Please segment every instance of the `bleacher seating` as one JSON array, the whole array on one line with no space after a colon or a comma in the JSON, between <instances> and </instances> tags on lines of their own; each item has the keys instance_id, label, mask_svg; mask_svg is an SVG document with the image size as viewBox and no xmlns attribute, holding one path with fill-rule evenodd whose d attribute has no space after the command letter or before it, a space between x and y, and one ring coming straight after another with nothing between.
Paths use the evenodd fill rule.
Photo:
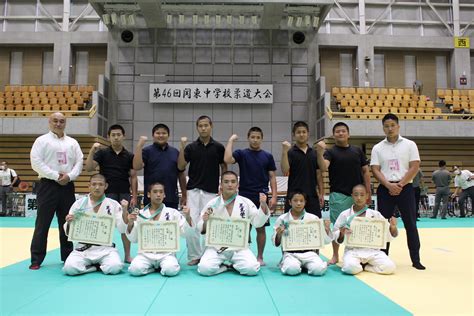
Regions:
<instances>
[{"instance_id":1,"label":"bleacher seating","mask_svg":"<svg viewBox=\"0 0 474 316\"><path fill-rule=\"evenodd\" d=\"M41 85L37 86L31 85L6 85L4 91L0 91L0 111L15 111L19 113L3 113L4 116L29 116L35 113L27 111L74 111L85 110L86 105L91 103L94 86L90 85ZM42 115L50 115L46 113Z\"/></svg>"},{"instance_id":2,"label":"bleacher seating","mask_svg":"<svg viewBox=\"0 0 474 316\"><path fill-rule=\"evenodd\" d=\"M453 113L474 113L474 89L437 89L437 98Z\"/></svg>"},{"instance_id":3,"label":"bleacher seating","mask_svg":"<svg viewBox=\"0 0 474 316\"><path fill-rule=\"evenodd\" d=\"M427 114L426 119L431 119L436 118L431 114L438 114L443 113L441 109L436 107L433 101L424 95L416 95L411 88L365 88L343 87L333 87L331 93L339 110L348 113L349 118L372 118L376 119L389 112L398 114L405 119L425 119L425 116L419 114ZM352 113L360 113L358 114L350 114Z\"/></svg>"}]
</instances>

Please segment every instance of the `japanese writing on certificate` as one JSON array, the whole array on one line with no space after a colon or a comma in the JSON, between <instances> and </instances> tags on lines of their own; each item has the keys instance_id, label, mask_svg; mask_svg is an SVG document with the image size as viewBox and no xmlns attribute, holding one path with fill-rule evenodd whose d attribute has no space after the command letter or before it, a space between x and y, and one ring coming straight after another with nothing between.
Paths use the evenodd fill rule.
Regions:
<instances>
[{"instance_id":1,"label":"japanese writing on certificate","mask_svg":"<svg viewBox=\"0 0 474 316\"><path fill-rule=\"evenodd\" d=\"M346 247L354 247L367 248L382 249L386 247L387 238L387 234L389 226L387 220L383 219L378 219L362 217L357 217L352 220L350 227L352 231L348 238L345 238Z\"/></svg>"},{"instance_id":2,"label":"japanese writing on certificate","mask_svg":"<svg viewBox=\"0 0 474 316\"><path fill-rule=\"evenodd\" d=\"M322 248L324 244L324 225L322 220L312 220L310 221L290 221L288 226L288 230L283 234L282 241L282 245L283 251L309 250Z\"/></svg>"},{"instance_id":3,"label":"japanese writing on certificate","mask_svg":"<svg viewBox=\"0 0 474 316\"><path fill-rule=\"evenodd\" d=\"M180 235L179 226L177 221L145 221L141 222L138 222L138 252L154 252L158 253L177 252L180 250Z\"/></svg>"},{"instance_id":4,"label":"japanese writing on certificate","mask_svg":"<svg viewBox=\"0 0 474 316\"><path fill-rule=\"evenodd\" d=\"M273 103L273 85L263 84L150 84L149 99L149 103L246 103L251 104L260 103L264 104Z\"/></svg>"},{"instance_id":5,"label":"japanese writing on certificate","mask_svg":"<svg viewBox=\"0 0 474 316\"><path fill-rule=\"evenodd\" d=\"M115 227L115 218L110 215L99 215L88 212L76 214L75 219L70 224L68 240L70 241L93 244L100 245L111 246L113 238L113 231Z\"/></svg>"},{"instance_id":6,"label":"japanese writing on certificate","mask_svg":"<svg viewBox=\"0 0 474 316\"><path fill-rule=\"evenodd\" d=\"M243 219L231 218L227 219L214 216L210 216L206 228L206 237L205 242L206 246L214 247L216 248L227 247L235 249L244 249L248 247L249 227L250 223L248 219Z\"/></svg>"}]
</instances>

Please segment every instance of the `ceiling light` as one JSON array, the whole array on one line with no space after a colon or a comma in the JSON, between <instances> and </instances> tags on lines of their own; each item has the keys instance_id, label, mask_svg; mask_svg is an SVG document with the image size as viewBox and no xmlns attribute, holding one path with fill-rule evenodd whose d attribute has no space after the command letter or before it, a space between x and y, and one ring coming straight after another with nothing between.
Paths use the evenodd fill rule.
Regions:
<instances>
[{"instance_id":1,"label":"ceiling light","mask_svg":"<svg viewBox=\"0 0 474 316\"><path fill-rule=\"evenodd\" d=\"M227 15L226 20L228 25L232 25L233 19L232 15Z\"/></svg>"},{"instance_id":2,"label":"ceiling light","mask_svg":"<svg viewBox=\"0 0 474 316\"><path fill-rule=\"evenodd\" d=\"M242 15L240 15L239 18L239 23L240 25L244 25L245 21L245 17Z\"/></svg>"},{"instance_id":3,"label":"ceiling light","mask_svg":"<svg viewBox=\"0 0 474 316\"><path fill-rule=\"evenodd\" d=\"M288 16L287 22L287 26L290 27L292 27L293 22L294 18L293 16Z\"/></svg>"},{"instance_id":4,"label":"ceiling light","mask_svg":"<svg viewBox=\"0 0 474 316\"><path fill-rule=\"evenodd\" d=\"M204 23L205 25L209 25L210 23L210 18L208 14L204 15Z\"/></svg>"},{"instance_id":5,"label":"ceiling light","mask_svg":"<svg viewBox=\"0 0 474 316\"><path fill-rule=\"evenodd\" d=\"M110 15L111 20L111 24L114 25L116 25L118 21L118 18L116 13L114 12L113 11Z\"/></svg>"},{"instance_id":6,"label":"ceiling light","mask_svg":"<svg viewBox=\"0 0 474 316\"><path fill-rule=\"evenodd\" d=\"M103 14L102 17L103 22L105 25L109 25L111 21L110 20L110 15L106 13L107 14Z\"/></svg>"},{"instance_id":7,"label":"ceiling light","mask_svg":"<svg viewBox=\"0 0 474 316\"><path fill-rule=\"evenodd\" d=\"M183 23L184 25L185 18L186 17L182 14L179 14L178 21L178 23L182 25Z\"/></svg>"},{"instance_id":8,"label":"ceiling light","mask_svg":"<svg viewBox=\"0 0 474 316\"><path fill-rule=\"evenodd\" d=\"M198 15L194 14L196 15L193 15L192 20L193 25L197 25L198 23Z\"/></svg>"},{"instance_id":9,"label":"ceiling light","mask_svg":"<svg viewBox=\"0 0 474 316\"><path fill-rule=\"evenodd\" d=\"M315 16L313 18L313 27L316 28L318 27L319 23L319 17Z\"/></svg>"},{"instance_id":10,"label":"ceiling light","mask_svg":"<svg viewBox=\"0 0 474 316\"><path fill-rule=\"evenodd\" d=\"M252 23L253 25L257 25L258 19L256 15L253 15L251 18Z\"/></svg>"},{"instance_id":11,"label":"ceiling light","mask_svg":"<svg viewBox=\"0 0 474 316\"><path fill-rule=\"evenodd\" d=\"M295 22L296 27L301 27L302 23L302 17L300 16L298 16L296 20L296 24Z\"/></svg>"},{"instance_id":12,"label":"ceiling light","mask_svg":"<svg viewBox=\"0 0 474 316\"><path fill-rule=\"evenodd\" d=\"M133 14L129 14L128 17L128 25L133 26L136 24L135 17L135 13L131 13Z\"/></svg>"},{"instance_id":13,"label":"ceiling light","mask_svg":"<svg viewBox=\"0 0 474 316\"><path fill-rule=\"evenodd\" d=\"M311 25L311 17L308 15L307 14L304 18L304 26L306 27L310 27Z\"/></svg>"},{"instance_id":14,"label":"ceiling light","mask_svg":"<svg viewBox=\"0 0 474 316\"><path fill-rule=\"evenodd\" d=\"M216 25L220 25L221 23L221 16L220 15L216 15L215 18L215 23Z\"/></svg>"},{"instance_id":15,"label":"ceiling light","mask_svg":"<svg viewBox=\"0 0 474 316\"><path fill-rule=\"evenodd\" d=\"M120 19L121 25L125 26L127 23L127 16L125 14L121 14L120 17Z\"/></svg>"}]
</instances>

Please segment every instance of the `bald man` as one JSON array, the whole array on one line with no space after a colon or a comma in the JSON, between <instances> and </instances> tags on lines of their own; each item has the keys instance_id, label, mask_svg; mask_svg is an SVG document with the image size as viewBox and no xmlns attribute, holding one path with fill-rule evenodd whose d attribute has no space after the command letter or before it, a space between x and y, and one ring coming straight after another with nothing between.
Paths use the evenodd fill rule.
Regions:
<instances>
[{"instance_id":1,"label":"bald man","mask_svg":"<svg viewBox=\"0 0 474 316\"><path fill-rule=\"evenodd\" d=\"M58 227L62 227L69 210L75 199L75 191L73 181L80 175L83 164L83 154L77 141L65 134L66 120L65 116L58 112L51 115L48 121L50 131L35 140L30 153L30 157L32 169L37 172L40 183L37 192L37 199L38 209L34 232L31 244L31 264L29 268L34 271L39 269L46 255L48 233L53 217L57 214ZM61 260L65 261L73 249L73 244L67 241L67 237L62 229L59 229L60 237Z\"/></svg>"}]
</instances>

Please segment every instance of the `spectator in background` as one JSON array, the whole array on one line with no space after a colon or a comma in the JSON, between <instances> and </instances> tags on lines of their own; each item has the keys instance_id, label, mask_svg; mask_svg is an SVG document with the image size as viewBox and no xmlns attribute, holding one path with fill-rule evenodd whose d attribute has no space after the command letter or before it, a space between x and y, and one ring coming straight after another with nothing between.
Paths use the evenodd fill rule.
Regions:
<instances>
[{"instance_id":1,"label":"spectator in background","mask_svg":"<svg viewBox=\"0 0 474 316\"><path fill-rule=\"evenodd\" d=\"M458 201L460 209L460 217L465 217L465 202L468 196L471 198L472 203L474 203L474 174L467 170L462 170L457 166L453 166L453 173L456 175L454 181L456 188L452 196L452 199L456 197L460 189L463 189L460 195Z\"/></svg>"},{"instance_id":2,"label":"spectator in background","mask_svg":"<svg viewBox=\"0 0 474 316\"><path fill-rule=\"evenodd\" d=\"M432 219L437 217L440 202L444 203L440 214L442 219L446 219L447 210L448 202L450 191L449 185L451 181L451 176L450 172L446 168L446 162L443 160L439 160L439 169L433 172L432 176L432 180L435 185L436 189L435 199L435 203L433 211Z\"/></svg>"},{"instance_id":3,"label":"spectator in background","mask_svg":"<svg viewBox=\"0 0 474 316\"><path fill-rule=\"evenodd\" d=\"M8 168L8 165L6 161L2 161L0 164L0 179L1 183L0 192L0 201L1 205L0 214L5 215L7 212L6 207L7 193L11 193L13 191L13 187L19 177L17 175L14 169Z\"/></svg>"},{"instance_id":4,"label":"spectator in background","mask_svg":"<svg viewBox=\"0 0 474 316\"><path fill-rule=\"evenodd\" d=\"M413 93L416 95L420 95L422 94L423 86L423 82L417 79L413 83Z\"/></svg>"},{"instance_id":5,"label":"spectator in background","mask_svg":"<svg viewBox=\"0 0 474 316\"><path fill-rule=\"evenodd\" d=\"M424 176L422 171L421 168L418 171L418 172L413 179L412 185L414 189L415 196L416 210L417 221L420 216L419 211L419 206L421 190L420 185L420 183L422 187L424 184L423 180L423 176Z\"/></svg>"}]
</instances>

